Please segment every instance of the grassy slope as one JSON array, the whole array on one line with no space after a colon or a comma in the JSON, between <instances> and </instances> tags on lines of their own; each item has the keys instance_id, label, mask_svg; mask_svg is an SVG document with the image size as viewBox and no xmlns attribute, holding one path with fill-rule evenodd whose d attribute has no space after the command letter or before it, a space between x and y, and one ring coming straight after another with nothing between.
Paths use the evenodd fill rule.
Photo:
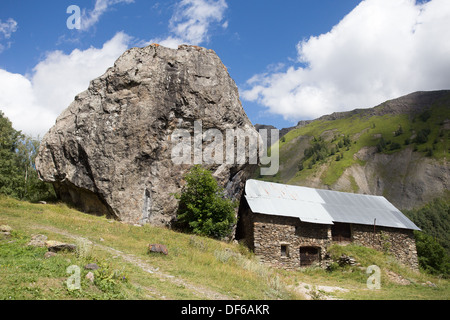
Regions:
<instances>
[{"instance_id":1,"label":"grassy slope","mask_svg":"<svg viewBox=\"0 0 450 320\"><path fill-rule=\"evenodd\" d=\"M15 230L10 238L0 240L0 299L252 299L300 299L304 298L293 289L301 284L310 283L313 292L316 285L327 285L348 288L348 292L336 294L339 298L352 299L450 299L450 281L408 271L400 266L388 256L370 249L353 246L332 248L336 256L344 252L352 255L364 266L377 263L382 269L382 289L375 291L366 289L367 274L358 268L345 268L330 272L314 269L292 272L271 269L259 264L253 255L240 245L224 243L210 239L174 232L170 230L148 226L136 227L81 213L61 204L40 205L23 202L0 196L0 225L9 225ZM43 259L45 249L26 246L31 236L37 233L47 235L50 239L75 243L74 237L82 237L94 243L92 250L84 253L65 253L49 259ZM81 291L68 292L65 282L69 276L65 269L71 265L81 266ZM91 261L100 265L104 275L93 284L84 278L87 273L82 267ZM147 254L148 243L161 243L168 247L169 255ZM410 285L398 285L388 275L393 272L410 281ZM319 290L313 296L318 299L328 296ZM427 281L433 282L437 287L422 286Z\"/></svg>"},{"instance_id":2,"label":"grassy slope","mask_svg":"<svg viewBox=\"0 0 450 320\"><path fill-rule=\"evenodd\" d=\"M280 169L277 175L273 177L258 177L265 180L294 184L299 184L318 175L323 184L330 186L336 182L346 169L357 163L364 165L362 161L354 158L354 154L364 147L376 146L380 141L380 137L392 143L398 143L402 148L391 151L387 149L382 152L389 154L397 152L407 147L417 146L417 151L425 157L428 149L433 149L432 158L439 160L446 158L449 145L449 130L443 130L443 120L450 117L448 106L436 105L432 110L431 117L425 122L417 118L411 118L407 114L365 117L360 115L354 115L347 118L330 121L315 121L304 127L292 130L280 142ZM304 161L304 170L298 171L298 164L303 158L304 149L312 145L312 139L322 137L330 149L345 136L349 136L352 142L350 148L340 148L339 152L344 157L339 161L335 160L336 156L330 156L316 163L311 168L307 167L311 160ZM416 133L425 128L431 129L427 143L417 144L411 143L406 147L405 140L414 137ZM403 134L395 137L394 133L400 126L403 130Z\"/></svg>"}]
</instances>

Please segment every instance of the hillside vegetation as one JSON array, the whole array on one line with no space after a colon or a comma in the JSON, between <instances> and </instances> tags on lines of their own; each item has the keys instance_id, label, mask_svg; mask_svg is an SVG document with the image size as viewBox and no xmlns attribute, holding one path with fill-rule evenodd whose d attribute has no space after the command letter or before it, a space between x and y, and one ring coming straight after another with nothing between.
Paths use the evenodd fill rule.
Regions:
<instances>
[{"instance_id":1,"label":"hillside vegetation","mask_svg":"<svg viewBox=\"0 0 450 320\"><path fill-rule=\"evenodd\" d=\"M449 149L450 121L450 92L431 104L403 112L394 112L390 109L383 112L384 104L375 108L345 113L336 117L326 116L294 129L289 132L279 140L280 156L280 169L276 176L259 178L284 183L304 185L313 184L331 187L343 187L337 184L346 170L353 166L363 167L369 162L375 160L364 156L377 154L388 155L400 154L403 150L416 155L411 161L422 160L426 158L441 163L446 163ZM350 183L347 191L359 192L362 187L350 177ZM385 168L385 172L379 172L380 177L389 180L389 176L396 175L392 168Z\"/></svg>"},{"instance_id":2,"label":"hillside vegetation","mask_svg":"<svg viewBox=\"0 0 450 320\"><path fill-rule=\"evenodd\" d=\"M280 169L275 176L261 176L257 171L254 177L262 180L331 190L384 196L400 210L409 210L418 209L437 198L448 199L450 195L448 156L450 148L450 91L438 91L434 92L418 92L389 101L370 109L362 109L325 116L313 121L300 122L298 126L282 137L278 143L280 158ZM435 237L445 238L449 235L431 234Z\"/></svg>"},{"instance_id":3,"label":"hillside vegetation","mask_svg":"<svg viewBox=\"0 0 450 320\"><path fill-rule=\"evenodd\" d=\"M85 214L70 208L63 204L33 204L0 195L0 226L9 225L12 229L11 234L0 236L0 299L194 299L321 299L450 299L450 285L448 280L422 273L414 272L400 265L389 254L358 246L333 246L329 252L336 260L343 254L353 256L359 264L355 266L335 266L329 271L313 268L290 272L272 269L259 263L256 257L243 246L147 225L141 227L128 225L100 217ZM46 248L28 246L32 235L43 234L49 239L77 244L76 252L64 252L45 259ZM381 268L381 290L368 290L366 268L374 264ZM68 290L67 280L71 275L66 269L74 265L80 267L81 290ZM168 249L168 255L147 252L148 244L164 244ZM83 267L90 263L96 263L101 269L94 271L95 281L85 279L89 271Z\"/></svg>"}]
</instances>

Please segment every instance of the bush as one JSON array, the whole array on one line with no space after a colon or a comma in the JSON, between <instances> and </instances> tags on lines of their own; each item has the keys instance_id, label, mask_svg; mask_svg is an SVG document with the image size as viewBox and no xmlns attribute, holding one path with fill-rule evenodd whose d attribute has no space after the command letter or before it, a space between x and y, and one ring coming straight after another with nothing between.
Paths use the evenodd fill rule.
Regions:
<instances>
[{"instance_id":1,"label":"bush","mask_svg":"<svg viewBox=\"0 0 450 320\"><path fill-rule=\"evenodd\" d=\"M392 150L390 151L394 150L401 149L401 145L399 143L393 142L392 142L389 148L389 150Z\"/></svg>"},{"instance_id":2,"label":"bush","mask_svg":"<svg viewBox=\"0 0 450 320\"><path fill-rule=\"evenodd\" d=\"M450 253L450 201L447 199L440 199L438 198L424 205L423 207L411 210L405 210L405 215L411 219L422 231L429 235L432 235L446 251L448 256Z\"/></svg>"},{"instance_id":3,"label":"bush","mask_svg":"<svg viewBox=\"0 0 450 320\"><path fill-rule=\"evenodd\" d=\"M450 212L450 200L438 198L420 208L411 210L405 210L405 215L409 217L423 232L415 232L417 250L420 266L429 273L436 274L442 274L448 278L450 275Z\"/></svg>"},{"instance_id":4,"label":"bush","mask_svg":"<svg viewBox=\"0 0 450 320\"><path fill-rule=\"evenodd\" d=\"M397 136L395 137L402 135L403 133L403 129L401 125L399 125L399 128L394 132L394 136Z\"/></svg>"},{"instance_id":5,"label":"bush","mask_svg":"<svg viewBox=\"0 0 450 320\"><path fill-rule=\"evenodd\" d=\"M442 275L446 277L450 277L450 259L445 250L433 237L426 234L422 232L415 232L416 244L419 262L420 265L425 271L435 275Z\"/></svg>"},{"instance_id":6,"label":"bush","mask_svg":"<svg viewBox=\"0 0 450 320\"><path fill-rule=\"evenodd\" d=\"M186 185L183 189L180 195L174 195L180 201L177 219L175 226L185 231L191 232L198 235L213 237L219 239L228 236L232 230L232 226L236 223L235 212L236 204L225 197L222 189L212 175L211 172L196 164L188 173L185 177Z\"/></svg>"},{"instance_id":7,"label":"bush","mask_svg":"<svg viewBox=\"0 0 450 320\"><path fill-rule=\"evenodd\" d=\"M426 122L431 116L431 110L428 110L424 111L421 115L420 113L419 117L423 122Z\"/></svg>"},{"instance_id":8,"label":"bush","mask_svg":"<svg viewBox=\"0 0 450 320\"><path fill-rule=\"evenodd\" d=\"M420 144L426 143L428 140L428 136L431 132L432 131L428 128L426 128L421 130L417 133L416 139L415 137L414 141L415 143Z\"/></svg>"}]
</instances>

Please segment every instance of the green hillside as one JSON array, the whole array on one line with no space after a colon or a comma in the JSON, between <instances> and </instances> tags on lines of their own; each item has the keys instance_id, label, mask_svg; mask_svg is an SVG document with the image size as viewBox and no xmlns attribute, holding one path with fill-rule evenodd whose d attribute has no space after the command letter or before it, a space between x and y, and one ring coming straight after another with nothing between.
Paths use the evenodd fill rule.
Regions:
<instances>
[{"instance_id":1,"label":"green hillside","mask_svg":"<svg viewBox=\"0 0 450 320\"><path fill-rule=\"evenodd\" d=\"M363 164L354 155L364 147L378 147L377 151L387 154L392 154L407 148L411 148L420 155L438 160L445 160L450 147L449 143L450 128L448 120L450 116L450 104L441 102L430 107L418 114L387 114L378 116L362 113L335 120L317 120L303 127L294 129L285 135L279 142L280 152L280 164L281 168L277 175L265 179L285 183L300 184L316 173L321 164L327 164L327 169L321 173L320 178L324 185L332 186L347 168L356 163ZM315 149L308 153L309 148Z\"/></svg>"},{"instance_id":2,"label":"green hillside","mask_svg":"<svg viewBox=\"0 0 450 320\"><path fill-rule=\"evenodd\" d=\"M383 195L401 208L412 209L411 207L405 207L400 194L396 194L389 187L408 188L407 180L424 172L403 172L395 166L403 167L412 164L437 165L444 169L448 168L447 163L450 135L450 91L439 92L437 97L427 99L423 104L415 103L408 107L409 99L401 98L390 101L371 109L365 109L323 117L308 124L294 129L281 138L279 142L280 158L280 171L274 176L261 176L256 173L255 177L263 180L290 184L332 189L341 191L376 194ZM419 203L414 203L417 207L432 199L420 194L415 195L413 189L409 197L418 199ZM344 177L345 171L351 168L356 170L360 167L365 174L361 179L350 172ZM439 194L434 192L435 196L445 195L445 180ZM380 181L384 182L382 187L377 187ZM405 161L405 155L410 158Z\"/></svg>"}]
</instances>

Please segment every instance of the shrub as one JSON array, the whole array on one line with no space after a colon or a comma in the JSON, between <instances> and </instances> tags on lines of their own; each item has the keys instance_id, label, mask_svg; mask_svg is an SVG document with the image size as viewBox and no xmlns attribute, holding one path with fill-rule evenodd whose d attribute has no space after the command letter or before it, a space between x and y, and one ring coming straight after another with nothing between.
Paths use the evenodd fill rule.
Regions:
<instances>
[{"instance_id":1,"label":"shrub","mask_svg":"<svg viewBox=\"0 0 450 320\"><path fill-rule=\"evenodd\" d=\"M421 232L415 232L416 243L419 262L420 266L426 271L432 274L439 275L441 274L446 277L450 277L450 259L448 255L447 256L445 250L433 237Z\"/></svg>"},{"instance_id":2,"label":"shrub","mask_svg":"<svg viewBox=\"0 0 450 320\"><path fill-rule=\"evenodd\" d=\"M428 135L429 135L431 131L429 128L426 128L421 130L417 133L416 139L415 137L414 141L415 143L420 144L426 143L428 140Z\"/></svg>"},{"instance_id":3,"label":"shrub","mask_svg":"<svg viewBox=\"0 0 450 320\"><path fill-rule=\"evenodd\" d=\"M185 177L186 185L183 189L180 195L175 195L176 198L180 200L176 226L181 229L198 235L214 237L219 239L228 236L232 230L232 226L236 223L235 212L236 204L225 197L222 189L209 171L196 164L188 173Z\"/></svg>"},{"instance_id":4,"label":"shrub","mask_svg":"<svg viewBox=\"0 0 450 320\"><path fill-rule=\"evenodd\" d=\"M389 150L392 150L390 151L394 150L401 149L401 145L399 143L393 142L392 142L389 148Z\"/></svg>"},{"instance_id":5,"label":"shrub","mask_svg":"<svg viewBox=\"0 0 450 320\"><path fill-rule=\"evenodd\" d=\"M419 117L423 122L426 122L431 116L431 110L428 110L424 111L421 115L420 113Z\"/></svg>"},{"instance_id":6,"label":"shrub","mask_svg":"<svg viewBox=\"0 0 450 320\"><path fill-rule=\"evenodd\" d=\"M399 128L394 132L394 136L398 136L402 134L403 134L403 129L401 125L399 125Z\"/></svg>"}]
</instances>

